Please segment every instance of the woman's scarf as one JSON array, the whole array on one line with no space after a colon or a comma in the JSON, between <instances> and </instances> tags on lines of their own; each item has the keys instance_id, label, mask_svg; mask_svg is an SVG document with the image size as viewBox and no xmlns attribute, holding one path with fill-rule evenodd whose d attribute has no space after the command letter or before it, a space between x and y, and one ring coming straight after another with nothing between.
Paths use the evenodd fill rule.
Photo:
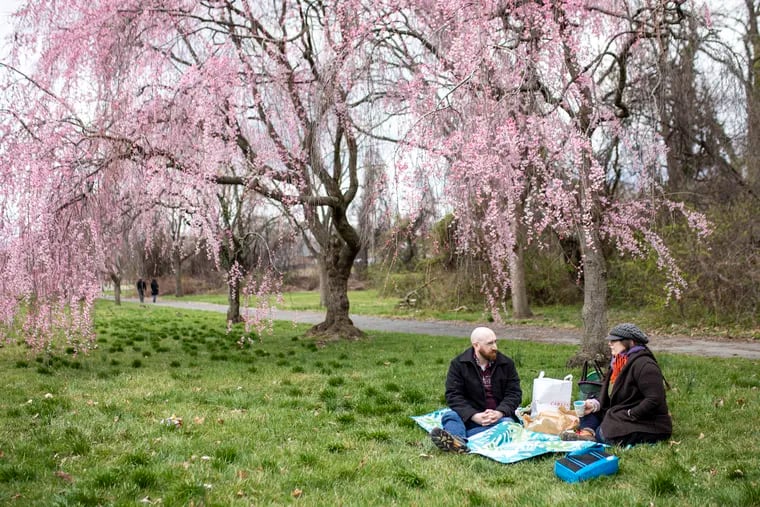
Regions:
<instances>
[{"instance_id":1,"label":"woman's scarf","mask_svg":"<svg viewBox=\"0 0 760 507\"><path fill-rule=\"evenodd\" d=\"M611 391L612 387L623 368L627 364L629 356L634 353L645 349L646 348L640 345L636 345L612 357L611 364L611 374L609 386Z\"/></svg>"}]
</instances>

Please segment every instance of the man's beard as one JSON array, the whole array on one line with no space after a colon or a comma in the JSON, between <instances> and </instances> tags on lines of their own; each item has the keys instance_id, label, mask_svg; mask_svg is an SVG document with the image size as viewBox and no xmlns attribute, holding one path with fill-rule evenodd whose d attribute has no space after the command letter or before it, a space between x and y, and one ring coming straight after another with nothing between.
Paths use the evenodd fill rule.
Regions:
<instances>
[{"instance_id":1,"label":"man's beard","mask_svg":"<svg viewBox=\"0 0 760 507\"><path fill-rule=\"evenodd\" d=\"M491 350L493 351L482 352L481 355L486 359L490 361L494 361L495 360L497 355L497 351L495 350Z\"/></svg>"}]
</instances>

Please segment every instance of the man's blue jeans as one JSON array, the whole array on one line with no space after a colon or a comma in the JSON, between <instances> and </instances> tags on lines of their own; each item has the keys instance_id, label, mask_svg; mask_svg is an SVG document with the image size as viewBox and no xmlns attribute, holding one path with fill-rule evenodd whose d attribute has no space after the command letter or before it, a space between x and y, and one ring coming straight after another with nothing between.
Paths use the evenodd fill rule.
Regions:
<instances>
[{"instance_id":1,"label":"man's blue jeans","mask_svg":"<svg viewBox=\"0 0 760 507\"><path fill-rule=\"evenodd\" d=\"M482 426L469 420L465 423L455 411L452 410L443 415L442 420L442 426L444 430L453 435L459 436L461 438L466 439L471 436L486 430L504 421L514 422L514 419L510 417L504 417L492 425L486 426Z\"/></svg>"}]
</instances>

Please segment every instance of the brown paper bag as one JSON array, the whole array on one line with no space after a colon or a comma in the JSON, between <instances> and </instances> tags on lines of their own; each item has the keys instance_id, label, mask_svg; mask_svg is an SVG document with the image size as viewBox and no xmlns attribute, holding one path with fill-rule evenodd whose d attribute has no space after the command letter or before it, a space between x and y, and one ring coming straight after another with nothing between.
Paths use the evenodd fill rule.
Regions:
<instances>
[{"instance_id":1,"label":"brown paper bag","mask_svg":"<svg viewBox=\"0 0 760 507\"><path fill-rule=\"evenodd\" d=\"M556 410L546 410L541 412L534 416L531 414L523 414L523 421L526 429L533 431L557 435L563 431L568 430L573 430L579 428L579 418L574 411L561 406Z\"/></svg>"}]
</instances>

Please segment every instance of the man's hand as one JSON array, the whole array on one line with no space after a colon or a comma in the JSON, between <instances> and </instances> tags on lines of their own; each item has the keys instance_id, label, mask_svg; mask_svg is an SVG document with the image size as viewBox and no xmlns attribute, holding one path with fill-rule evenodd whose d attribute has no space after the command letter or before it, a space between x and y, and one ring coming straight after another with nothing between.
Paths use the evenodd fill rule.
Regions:
<instances>
[{"instance_id":1,"label":"man's hand","mask_svg":"<svg viewBox=\"0 0 760 507\"><path fill-rule=\"evenodd\" d=\"M472 421L482 426L488 426L494 424L506 415L502 412L497 410L488 409L483 412L477 413L472 416Z\"/></svg>"}]
</instances>

